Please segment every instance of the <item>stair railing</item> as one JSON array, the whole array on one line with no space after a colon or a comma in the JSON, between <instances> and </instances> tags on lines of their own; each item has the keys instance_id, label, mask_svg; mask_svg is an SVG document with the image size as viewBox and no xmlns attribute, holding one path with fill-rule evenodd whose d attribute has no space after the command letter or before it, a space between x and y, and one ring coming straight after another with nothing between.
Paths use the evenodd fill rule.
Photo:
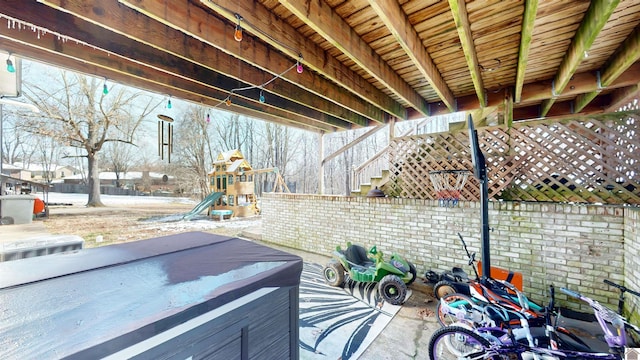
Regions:
<instances>
[{"instance_id":1,"label":"stair railing","mask_svg":"<svg viewBox=\"0 0 640 360\"><path fill-rule=\"evenodd\" d=\"M389 170L389 157L390 147L387 146L362 164L352 170L351 185L352 190L360 189L360 185L367 182L370 182L371 178L381 175L383 170ZM401 137L416 134L418 129L426 123L430 119L425 119L417 124L415 127L412 127L400 135Z\"/></svg>"}]
</instances>

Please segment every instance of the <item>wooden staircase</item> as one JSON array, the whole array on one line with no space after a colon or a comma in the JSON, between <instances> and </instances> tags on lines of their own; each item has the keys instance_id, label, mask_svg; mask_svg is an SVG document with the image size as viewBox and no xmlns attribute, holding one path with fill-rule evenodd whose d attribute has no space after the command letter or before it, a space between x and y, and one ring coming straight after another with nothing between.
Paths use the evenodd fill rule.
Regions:
<instances>
[{"instance_id":1,"label":"wooden staircase","mask_svg":"<svg viewBox=\"0 0 640 360\"><path fill-rule=\"evenodd\" d=\"M359 184L359 189L351 189L351 196L366 196L370 190L375 189L376 187L386 193L385 189L385 185L388 181L390 177L390 170L386 169L381 171L381 175L369 177L368 182Z\"/></svg>"}]
</instances>

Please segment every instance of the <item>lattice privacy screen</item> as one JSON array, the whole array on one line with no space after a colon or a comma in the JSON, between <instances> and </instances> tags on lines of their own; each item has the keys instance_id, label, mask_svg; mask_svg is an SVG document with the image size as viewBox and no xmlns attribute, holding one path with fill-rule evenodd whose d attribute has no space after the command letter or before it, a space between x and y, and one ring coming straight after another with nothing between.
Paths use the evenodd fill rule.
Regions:
<instances>
[{"instance_id":1,"label":"lattice privacy screen","mask_svg":"<svg viewBox=\"0 0 640 360\"><path fill-rule=\"evenodd\" d=\"M617 118L569 120L550 124L541 121L514 124L513 128L496 127L478 129L479 142L487 162L489 196L494 199L585 203L628 204L640 204L640 118L626 115L623 119ZM435 192L429 178L429 170L472 170L467 129L459 132L408 136L394 139L390 145L390 180L386 186L387 194L408 198L435 199ZM461 192L461 200L479 200L479 182L471 176ZM455 175L451 175L450 181L455 184Z\"/></svg>"}]
</instances>

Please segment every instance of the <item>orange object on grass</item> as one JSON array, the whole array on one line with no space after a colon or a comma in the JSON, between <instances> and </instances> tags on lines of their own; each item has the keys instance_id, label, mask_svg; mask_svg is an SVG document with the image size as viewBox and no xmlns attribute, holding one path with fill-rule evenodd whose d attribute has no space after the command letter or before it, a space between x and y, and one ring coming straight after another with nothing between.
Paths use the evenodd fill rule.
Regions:
<instances>
[{"instance_id":1,"label":"orange object on grass","mask_svg":"<svg viewBox=\"0 0 640 360\"><path fill-rule=\"evenodd\" d=\"M513 272L502 268L491 266L491 277L498 280L504 280L510 283L515 286L518 290L522 291L523 285L523 278L522 273L518 272ZM477 265L479 275L482 276L482 264L480 260Z\"/></svg>"},{"instance_id":2,"label":"orange object on grass","mask_svg":"<svg viewBox=\"0 0 640 360\"><path fill-rule=\"evenodd\" d=\"M38 214L44 211L45 207L44 201L38 198L35 198L34 201L33 214Z\"/></svg>"}]
</instances>

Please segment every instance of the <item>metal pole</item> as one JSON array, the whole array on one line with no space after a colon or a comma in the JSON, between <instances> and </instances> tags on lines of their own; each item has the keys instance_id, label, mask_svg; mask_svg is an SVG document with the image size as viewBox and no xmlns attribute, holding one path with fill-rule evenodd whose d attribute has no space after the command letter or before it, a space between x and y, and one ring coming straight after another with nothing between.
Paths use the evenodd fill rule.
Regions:
<instances>
[{"instance_id":1,"label":"metal pole","mask_svg":"<svg viewBox=\"0 0 640 360\"><path fill-rule=\"evenodd\" d=\"M488 180L486 174L485 174L484 178L480 180L481 186L480 203L481 201L481 212L482 230L481 234L482 250L482 271L483 277L489 278L491 277L490 254L489 222L488 219Z\"/></svg>"}]
</instances>

